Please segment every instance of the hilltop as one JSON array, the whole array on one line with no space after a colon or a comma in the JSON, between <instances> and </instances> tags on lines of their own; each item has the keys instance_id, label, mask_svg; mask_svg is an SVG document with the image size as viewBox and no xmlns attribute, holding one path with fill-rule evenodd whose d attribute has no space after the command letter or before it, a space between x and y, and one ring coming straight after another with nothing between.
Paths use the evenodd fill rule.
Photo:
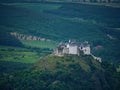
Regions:
<instances>
[{"instance_id":1,"label":"hilltop","mask_svg":"<svg viewBox=\"0 0 120 90\"><path fill-rule=\"evenodd\" d=\"M84 55L82 56L70 55L61 57L49 55L43 58L42 58L27 70L13 72L0 74L0 80L1 78L0 85L0 89L3 90L11 90L15 89L22 90L20 89L27 90L82 90L106 90L117 90L120 88L119 83L119 79L120 73L116 72L115 67L112 65L107 63L103 64L105 63L100 64L98 61L94 60L91 56L87 55L88 56Z\"/></svg>"},{"instance_id":2,"label":"hilltop","mask_svg":"<svg viewBox=\"0 0 120 90\"><path fill-rule=\"evenodd\" d=\"M106 81L106 77L104 69L100 63L98 61L94 60L92 56L87 55L79 56L73 55L69 55L67 56L60 57L58 56L47 56L43 58L41 58L41 60L35 64L34 65L31 69L34 70L53 73L53 82L51 79L50 81L52 88L58 89L61 90L64 88L66 90L73 90L77 89L77 90L81 89L90 90L90 89L95 90L106 90L110 89L110 87L107 80ZM49 79L48 80L49 82Z\"/></svg>"},{"instance_id":3,"label":"hilltop","mask_svg":"<svg viewBox=\"0 0 120 90\"><path fill-rule=\"evenodd\" d=\"M55 71L60 69L60 70L64 69L62 70L66 70L68 71L77 66L78 65L82 70L86 72L90 72L94 70L93 69L94 67L97 71L98 70L102 71L104 69L102 69L100 64L99 61L92 59L94 58L90 55L79 55L81 56L73 55L57 56L51 55L49 55L45 57L40 59L40 62L38 62L34 65L33 69L34 68L38 70L46 70ZM74 67L69 67L72 66Z\"/></svg>"}]
</instances>

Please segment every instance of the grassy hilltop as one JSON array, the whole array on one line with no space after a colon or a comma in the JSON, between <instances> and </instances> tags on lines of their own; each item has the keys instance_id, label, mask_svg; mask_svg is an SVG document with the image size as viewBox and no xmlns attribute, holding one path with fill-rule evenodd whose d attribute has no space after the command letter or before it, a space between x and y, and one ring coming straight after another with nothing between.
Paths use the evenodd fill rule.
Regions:
<instances>
[{"instance_id":1,"label":"grassy hilltop","mask_svg":"<svg viewBox=\"0 0 120 90\"><path fill-rule=\"evenodd\" d=\"M83 56L70 55L62 57L56 56L48 56L41 58L41 60L35 64L33 68L37 69L38 70L46 70L54 72L56 72L56 70L63 70L61 69L66 70L69 72L71 71L68 71L73 69L71 68L75 69L73 68L78 66L77 65L81 67L82 70L83 68L83 71L89 72L93 71L91 69L91 65L97 69L102 70L102 69L99 62L95 60L93 60L92 56L86 56L88 55ZM69 67L69 66L74 66L70 68Z\"/></svg>"}]
</instances>

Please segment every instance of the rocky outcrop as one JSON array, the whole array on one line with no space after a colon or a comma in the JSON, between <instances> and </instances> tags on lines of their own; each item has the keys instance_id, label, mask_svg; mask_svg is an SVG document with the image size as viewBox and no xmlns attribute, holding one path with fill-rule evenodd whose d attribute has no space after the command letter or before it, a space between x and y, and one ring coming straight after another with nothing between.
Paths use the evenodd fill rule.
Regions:
<instances>
[{"instance_id":1,"label":"rocky outcrop","mask_svg":"<svg viewBox=\"0 0 120 90\"><path fill-rule=\"evenodd\" d=\"M13 36L14 36L20 40L30 40L43 41L51 41L48 39L44 38L35 36L22 34L15 32L13 32L9 33Z\"/></svg>"}]
</instances>

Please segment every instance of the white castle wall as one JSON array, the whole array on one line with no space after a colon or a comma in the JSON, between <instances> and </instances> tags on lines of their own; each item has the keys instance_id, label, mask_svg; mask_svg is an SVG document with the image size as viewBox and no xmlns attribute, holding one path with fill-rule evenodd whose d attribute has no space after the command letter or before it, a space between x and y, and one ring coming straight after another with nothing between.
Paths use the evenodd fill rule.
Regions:
<instances>
[{"instance_id":1,"label":"white castle wall","mask_svg":"<svg viewBox=\"0 0 120 90\"><path fill-rule=\"evenodd\" d=\"M89 55L90 53L90 47L83 47L83 49L82 49L84 54Z\"/></svg>"},{"instance_id":2,"label":"white castle wall","mask_svg":"<svg viewBox=\"0 0 120 90\"><path fill-rule=\"evenodd\" d=\"M69 54L78 54L78 47L76 46L69 46Z\"/></svg>"}]
</instances>

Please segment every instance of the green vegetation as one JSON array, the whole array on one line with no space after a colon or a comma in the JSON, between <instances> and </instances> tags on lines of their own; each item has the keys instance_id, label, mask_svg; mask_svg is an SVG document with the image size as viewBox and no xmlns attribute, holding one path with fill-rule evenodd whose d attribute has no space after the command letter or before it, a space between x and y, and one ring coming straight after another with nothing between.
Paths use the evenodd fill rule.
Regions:
<instances>
[{"instance_id":1,"label":"green vegetation","mask_svg":"<svg viewBox=\"0 0 120 90\"><path fill-rule=\"evenodd\" d=\"M18 7L26 8L32 10L38 11L51 10L59 8L61 5L59 4L54 4L50 3L52 4L46 3L47 4L39 3L31 3L33 4L27 3L21 3L23 4L19 3L7 3L3 5L10 5Z\"/></svg>"},{"instance_id":2,"label":"green vegetation","mask_svg":"<svg viewBox=\"0 0 120 90\"><path fill-rule=\"evenodd\" d=\"M92 56L85 56L87 55L79 56L74 55L76 56L73 55L69 56L70 55L62 57L54 56L49 56L42 58L41 59L39 62L37 62L33 68L35 67L35 69L40 70L44 70L44 69L52 71L56 70L54 71L58 70L56 69L60 70L58 69L63 70L61 69L65 70L64 69L68 71L71 70L69 66L71 65L72 67L72 64L78 64L81 68L83 70L86 72L90 72L93 71L93 68L90 67L93 67L99 70L103 70L101 67L100 63L98 61L94 60L93 60Z\"/></svg>"},{"instance_id":3,"label":"green vegetation","mask_svg":"<svg viewBox=\"0 0 120 90\"><path fill-rule=\"evenodd\" d=\"M106 63L101 64L95 60L90 56L68 56L62 57L52 56L48 56L46 57L45 57L35 64L34 65L30 70L20 71L12 73L4 74L0 74L0 89L8 90L10 89L14 89L21 90L19 89L30 90L34 90L32 89L41 90L39 89L46 90L79 90L83 89L88 90L95 90L99 88L101 90L117 90L119 88L119 82L118 78L120 74L120 73L117 73L114 69L114 65ZM109 78L108 76L109 74Z\"/></svg>"},{"instance_id":4,"label":"green vegetation","mask_svg":"<svg viewBox=\"0 0 120 90\"><path fill-rule=\"evenodd\" d=\"M99 90L120 90L120 74L119 70L120 60L120 31L115 28L120 28L120 8L103 6L82 4L64 3L9 3L0 4L0 90L97 90L99 87ZM58 42L67 40L70 39L74 39L82 41L89 41L92 49L92 53L97 56L101 57L103 62L101 64L90 56L69 56L59 57L49 55L53 52L53 48L57 45ZM28 35L36 36L48 39L52 41L34 41L20 40L20 41L16 38L10 35L10 32L16 32ZM111 39L106 35L109 34L116 39ZM103 47L101 48L94 49L98 46Z\"/></svg>"},{"instance_id":5,"label":"green vegetation","mask_svg":"<svg viewBox=\"0 0 120 90\"><path fill-rule=\"evenodd\" d=\"M25 70L31 67L32 65L33 64L38 61L39 61L39 60L41 57L51 53L52 51L48 49L43 48L45 49L36 48L28 47L22 48L18 47L4 46L0 46L0 72L1 70L0 74L5 72L9 73L17 71Z\"/></svg>"},{"instance_id":6,"label":"green vegetation","mask_svg":"<svg viewBox=\"0 0 120 90\"><path fill-rule=\"evenodd\" d=\"M23 44L24 45L28 47L32 47L41 48L45 48L54 49L56 47L57 43L53 41L41 41L27 40L21 40L21 41Z\"/></svg>"},{"instance_id":7,"label":"green vegetation","mask_svg":"<svg viewBox=\"0 0 120 90\"><path fill-rule=\"evenodd\" d=\"M1 4L0 7L0 13L2 13L0 19L0 33L3 29L6 32L15 32L22 33L28 35L39 36L44 38L51 39L53 42L49 43L46 42L42 44L37 42L38 41L27 41L23 42L24 44L28 46L32 46L40 48L53 48L55 44L56 40L58 42L64 40L72 39L76 39L81 41L85 41L86 40L90 42L92 48L96 47L98 45L104 46L103 47L102 51L98 50L97 51L93 49L92 52L96 55L102 57L103 60L109 60L113 62L120 63L119 61L120 57L119 54L120 54L119 50L120 46L120 31L115 29L115 28L119 28L120 24L120 17L119 15L120 9L115 7L109 7L97 5L80 4L62 3L10 3L8 4ZM108 34L115 38L115 40L111 40L107 35ZM11 43L14 44L16 43ZM48 44L50 45L45 45Z\"/></svg>"},{"instance_id":8,"label":"green vegetation","mask_svg":"<svg viewBox=\"0 0 120 90\"><path fill-rule=\"evenodd\" d=\"M17 39L13 36L9 35L11 34L5 31L3 30L5 29L0 29L1 30L0 33L0 45L11 46L19 47L23 47L22 43Z\"/></svg>"},{"instance_id":9,"label":"green vegetation","mask_svg":"<svg viewBox=\"0 0 120 90\"><path fill-rule=\"evenodd\" d=\"M39 58L39 57L36 52L31 52L30 50L24 49L20 48L22 49L19 48L19 49L11 47L3 47L5 48L0 48L0 61L8 61L15 62L28 63L32 63L36 62Z\"/></svg>"}]
</instances>

